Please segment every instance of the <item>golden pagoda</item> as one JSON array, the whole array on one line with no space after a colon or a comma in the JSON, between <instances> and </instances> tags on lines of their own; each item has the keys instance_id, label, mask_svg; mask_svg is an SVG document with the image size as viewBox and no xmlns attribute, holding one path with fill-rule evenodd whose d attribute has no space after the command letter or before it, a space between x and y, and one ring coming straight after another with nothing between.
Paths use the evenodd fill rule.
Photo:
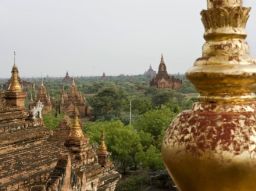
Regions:
<instances>
[{"instance_id":1,"label":"golden pagoda","mask_svg":"<svg viewBox=\"0 0 256 191\"><path fill-rule=\"evenodd\" d=\"M75 139L80 140L78 139L84 138L84 136L80 122L80 121L77 115L76 114L74 120L73 118L73 123L71 129L70 128L70 133L69 137L72 139Z\"/></svg>"},{"instance_id":2,"label":"golden pagoda","mask_svg":"<svg viewBox=\"0 0 256 191\"><path fill-rule=\"evenodd\" d=\"M98 162L102 167L106 166L106 165L108 161L109 151L108 153L107 147L105 143L105 138L104 131L102 131L100 139L100 144L97 152L98 158Z\"/></svg>"},{"instance_id":3,"label":"golden pagoda","mask_svg":"<svg viewBox=\"0 0 256 191\"><path fill-rule=\"evenodd\" d=\"M104 131L102 131L100 139L100 145L98 151L100 153L104 153L102 154L108 153L106 144L105 143L105 136Z\"/></svg>"},{"instance_id":4,"label":"golden pagoda","mask_svg":"<svg viewBox=\"0 0 256 191\"><path fill-rule=\"evenodd\" d=\"M8 89L5 94L5 97L7 106L15 107L24 108L24 103L26 95L23 91L22 88L22 87L19 81L19 72L17 67L15 63L15 57L16 55L14 51L14 64L12 70L12 75L10 81L10 83Z\"/></svg>"},{"instance_id":5,"label":"golden pagoda","mask_svg":"<svg viewBox=\"0 0 256 191\"><path fill-rule=\"evenodd\" d=\"M250 57L248 45L246 41L246 36L245 28L249 15L250 8L243 7L243 0L207 0L208 9L201 12L203 22L205 29L204 37L206 41L203 47L203 53L201 58L197 59L193 66L186 74L189 80L193 83L200 94L199 101L193 105L191 110L182 112L172 123L166 131L162 147L162 151L163 159L169 173L175 182L180 191L251 191L256 189L256 114L256 103L255 99L256 85L256 61Z\"/></svg>"},{"instance_id":6,"label":"golden pagoda","mask_svg":"<svg viewBox=\"0 0 256 191\"><path fill-rule=\"evenodd\" d=\"M8 91L17 92L21 92L22 90L21 84L20 83L18 79L19 77L19 72L17 67L16 64L14 64L12 70L12 75L10 81L9 88L8 86Z\"/></svg>"}]
</instances>

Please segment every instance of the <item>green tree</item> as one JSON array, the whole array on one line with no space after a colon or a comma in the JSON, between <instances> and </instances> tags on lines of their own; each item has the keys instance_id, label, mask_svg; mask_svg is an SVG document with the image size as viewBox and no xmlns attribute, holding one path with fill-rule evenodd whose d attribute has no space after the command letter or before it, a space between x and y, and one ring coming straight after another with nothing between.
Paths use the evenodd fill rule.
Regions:
<instances>
[{"instance_id":1,"label":"green tree","mask_svg":"<svg viewBox=\"0 0 256 191\"><path fill-rule=\"evenodd\" d=\"M150 110L152 111L147 112L139 117L134 123L134 128L139 131L143 131L152 135L153 139L155 143L153 144L161 144L161 136L166 128L168 127L171 121L174 117L176 114L172 112L169 108L165 107L163 107L163 108L155 110Z\"/></svg>"},{"instance_id":2,"label":"green tree","mask_svg":"<svg viewBox=\"0 0 256 191\"><path fill-rule=\"evenodd\" d=\"M107 121L103 122L102 121L98 122L92 122L85 125L85 130L93 142L97 142L99 141L100 133L103 129L105 131L106 137L106 142L110 152L112 153L112 158L124 174L126 173L127 169L132 167L136 169L138 165L139 162L136 156L138 152L142 151L142 146L140 142L140 137L137 133L132 127L126 126L120 121Z\"/></svg>"},{"instance_id":3,"label":"green tree","mask_svg":"<svg viewBox=\"0 0 256 191\"><path fill-rule=\"evenodd\" d=\"M104 120L119 119L123 110L123 106L128 104L126 103L128 103L127 97L124 92L120 88L114 87L110 87L112 88L106 88L101 91L95 95L95 96L90 99L90 103L93 109L93 113L96 119L100 120Z\"/></svg>"},{"instance_id":4,"label":"green tree","mask_svg":"<svg viewBox=\"0 0 256 191\"><path fill-rule=\"evenodd\" d=\"M152 109L152 106L151 101L149 97L141 96L136 96L136 97L132 99L132 112L135 114L142 114Z\"/></svg>"},{"instance_id":5,"label":"green tree","mask_svg":"<svg viewBox=\"0 0 256 191\"><path fill-rule=\"evenodd\" d=\"M139 152L137 155L138 160L142 162L142 166L145 168L149 168L149 169L154 171L155 170L164 169L164 167L162 161L161 154L160 150L155 147L156 146L150 145L150 147L144 152Z\"/></svg>"}]
</instances>

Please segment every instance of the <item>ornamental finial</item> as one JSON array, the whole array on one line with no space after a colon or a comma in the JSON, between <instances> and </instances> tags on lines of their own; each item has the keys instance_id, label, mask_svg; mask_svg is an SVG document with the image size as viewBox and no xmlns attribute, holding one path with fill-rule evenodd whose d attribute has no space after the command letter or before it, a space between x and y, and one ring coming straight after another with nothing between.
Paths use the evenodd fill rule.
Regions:
<instances>
[{"instance_id":1,"label":"ornamental finial","mask_svg":"<svg viewBox=\"0 0 256 191\"><path fill-rule=\"evenodd\" d=\"M12 70L12 75L10 81L9 88L8 86L8 91L15 92L22 92L22 88L20 83L19 80L19 72L15 62L16 53L14 50L14 64Z\"/></svg>"},{"instance_id":2,"label":"ornamental finial","mask_svg":"<svg viewBox=\"0 0 256 191\"><path fill-rule=\"evenodd\" d=\"M103 154L108 154L107 147L105 143L105 135L103 130L101 133L100 141L100 145L98 151L98 153Z\"/></svg>"},{"instance_id":3,"label":"ornamental finial","mask_svg":"<svg viewBox=\"0 0 256 191\"><path fill-rule=\"evenodd\" d=\"M84 136L80 122L80 121L77 114L75 112L75 114L72 125L70 132L70 133L69 137L73 139L80 139L84 137Z\"/></svg>"},{"instance_id":4,"label":"ornamental finial","mask_svg":"<svg viewBox=\"0 0 256 191\"><path fill-rule=\"evenodd\" d=\"M208 9L214 8L227 7L235 7L242 6L243 2L243 0L207 0L207 5Z\"/></svg>"}]
</instances>

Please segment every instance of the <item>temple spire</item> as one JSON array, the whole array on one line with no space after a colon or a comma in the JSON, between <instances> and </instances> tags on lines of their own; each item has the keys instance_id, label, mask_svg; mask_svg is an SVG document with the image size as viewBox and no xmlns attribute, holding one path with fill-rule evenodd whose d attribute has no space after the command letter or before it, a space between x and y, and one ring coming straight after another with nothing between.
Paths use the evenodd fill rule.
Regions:
<instances>
[{"instance_id":1,"label":"temple spire","mask_svg":"<svg viewBox=\"0 0 256 191\"><path fill-rule=\"evenodd\" d=\"M19 72L17 67L15 63L15 58L16 54L14 50L14 65L13 65L11 73L12 73L8 89L5 93L5 96L6 102L8 106L12 106L22 108L24 108L24 103L26 95L27 94L22 91L22 85L21 87L20 81Z\"/></svg>"},{"instance_id":2,"label":"temple spire","mask_svg":"<svg viewBox=\"0 0 256 191\"><path fill-rule=\"evenodd\" d=\"M72 139L78 139L78 140L82 138L84 138L84 136L80 122L80 121L76 112L73 114L75 115L73 121L72 126L71 128L69 137Z\"/></svg>"},{"instance_id":3,"label":"temple spire","mask_svg":"<svg viewBox=\"0 0 256 191\"><path fill-rule=\"evenodd\" d=\"M98 151L103 154L107 154L108 153L106 144L105 143L105 135L103 130L101 133L100 141L100 145Z\"/></svg>"},{"instance_id":4,"label":"temple spire","mask_svg":"<svg viewBox=\"0 0 256 191\"><path fill-rule=\"evenodd\" d=\"M42 77L41 82L41 86L44 86L44 81Z\"/></svg>"},{"instance_id":5,"label":"temple spire","mask_svg":"<svg viewBox=\"0 0 256 191\"><path fill-rule=\"evenodd\" d=\"M13 52L14 56L14 66L16 63L16 51Z\"/></svg>"},{"instance_id":6,"label":"temple spire","mask_svg":"<svg viewBox=\"0 0 256 191\"><path fill-rule=\"evenodd\" d=\"M76 84L74 78L72 78L72 86L76 86Z\"/></svg>"},{"instance_id":7,"label":"temple spire","mask_svg":"<svg viewBox=\"0 0 256 191\"><path fill-rule=\"evenodd\" d=\"M164 59L163 54L161 54L161 59L158 71L161 72L166 73L166 76L167 74L168 76L167 71Z\"/></svg>"},{"instance_id":8,"label":"temple spire","mask_svg":"<svg viewBox=\"0 0 256 191\"><path fill-rule=\"evenodd\" d=\"M161 57L161 63L166 63L164 61L164 57L162 52Z\"/></svg>"},{"instance_id":9,"label":"temple spire","mask_svg":"<svg viewBox=\"0 0 256 191\"><path fill-rule=\"evenodd\" d=\"M100 140L100 144L97 152L98 158L98 163L103 167L105 167L107 165L108 161L109 151L108 153L107 147L105 143L105 138L104 131L102 131L101 134Z\"/></svg>"},{"instance_id":10,"label":"temple spire","mask_svg":"<svg viewBox=\"0 0 256 191\"><path fill-rule=\"evenodd\" d=\"M17 67L15 61L16 54L14 50L14 64L12 69L12 73L11 71L12 75L10 81L9 88L8 86L8 91L15 92L22 92L22 88L20 83L19 80L19 72Z\"/></svg>"}]
</instances>

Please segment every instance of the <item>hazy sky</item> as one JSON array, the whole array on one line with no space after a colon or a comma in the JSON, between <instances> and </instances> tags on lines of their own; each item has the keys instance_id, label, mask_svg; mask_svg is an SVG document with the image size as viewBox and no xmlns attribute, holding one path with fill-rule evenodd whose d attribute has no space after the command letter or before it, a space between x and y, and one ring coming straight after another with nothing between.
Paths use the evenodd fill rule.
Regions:
<instances>
[{"instance_id":1,"label":"hazy sky","mask_svg":"<svg viewBox=\"0 0 256 191\"><path fill-rule=\"evenodd\" d=\"M1 27L0 38L0 78L10 76L10 71L13 64L13 49L17 52L16 62L23 77L39 76L63 76L67 70L72 76L89 75L100 75L104 72L108 75L131 74L141 74L151 65L157 70L161 53L164 54L169 73L184 73L201 54L201 49L203 42L203 27L201 23L200 11L206 7L206 0L0 0L0 23ZM252 0L247 0L244 5L253 7L247 29L249 35L248 40L251 47L252 55L256 56L256 3Z\"/></svg>"}]
</instances>

